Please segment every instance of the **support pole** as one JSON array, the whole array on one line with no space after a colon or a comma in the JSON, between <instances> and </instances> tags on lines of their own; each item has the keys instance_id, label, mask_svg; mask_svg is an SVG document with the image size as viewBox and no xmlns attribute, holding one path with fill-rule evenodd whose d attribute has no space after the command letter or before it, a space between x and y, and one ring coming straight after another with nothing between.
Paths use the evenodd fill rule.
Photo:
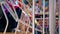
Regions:
<instances>
[{"instance_id":1,"label":"support pole","mask_svg":"<svg viewBox=\"0 0 60 34\"><path fill-rule=\"evenodd\" d=\"M45 0L43 0L43 34L45 34L44 28L45 20Z\"/></svg>"},{"instance_id":2,"label":"support pole","mask_svg":"<svg viewBox=\"0 0 60 34\"><path fill-rule=\"evenodd\" d=\"M60 34L60 0L58 0L59 8L59 34Z\"/></svg>"},{"instance_id":3,"label":"support pole","mask_svg":"<svg viewBox=\"0 0 60 34\"><path fill-rule=\"evenodd\" d=\"M56 21L55 14L56 14L54 8L54 1L56 0L49 0L49 31L50 33L48 34L55 34L55 19Z\"/></svg>"},{"instance_id":4,"label":"support pole","mask_svg":"<svg viewBox=\"0 0 60 34\"><path fill-rule=\"evenodd\" d=\"M35 27L34 26L35 26L34 23L34 10L35 0L32 0L33 2L32 1L33 5L33 11L32 20L32 24L33 28L32 29L32 34L36 34L34 32Z\"/></svg>"}]
</instances>

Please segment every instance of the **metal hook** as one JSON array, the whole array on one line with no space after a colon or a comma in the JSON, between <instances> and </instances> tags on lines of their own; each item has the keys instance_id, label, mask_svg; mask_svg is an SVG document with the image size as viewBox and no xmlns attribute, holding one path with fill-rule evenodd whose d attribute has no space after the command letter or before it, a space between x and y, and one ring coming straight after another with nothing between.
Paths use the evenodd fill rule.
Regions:
<instances>
[{"instance_id":1,"label":"metal hook","mask_svg":"<svg viewBox=\"0 0 60 34\"><path fill-rule=\"evenodd\" d=\"M17 13L15 11L13 12L13 10L10 8L10 6L8 5L8 3L5 2L6 3L5 6L6 6L6 8L8 8L9 13L12 15L16 22L17 22L18 19ZM14 13L15 12L15 13Z\"/></svg>"},{"instance_id":2,"label":"metal hook","mask_svg":"<svg viewBox=\"0 0 60 34\"><path fill-rule=\"evenodd\" d=\"M6 34L6 31L8 26L8 22L9 22L6 14L4 9L3 8L2 4L5 3L3 2L5 1L1 2L1 7L5 16L7 23L3 34Z\"/></svg>"},{"instance_id":3,"label":"metal hook","mask_svg":"<svg viewBox=\"0 0 60 34\"><path fill-rule=\"evenodd\" d=\"M10 6L6 3L7 5L6 5L7 8L9 8L8 10L9 10L10 13L13 17L17 23L18 22L19 25L19 20L18 20L19 18L18 18L15 8L13 7L14 10L14 12L13 12L13 10L10 8ZM16 29L18 29L18 25ZM13 3L12 4L13 4ZM13 6L13 5L12 5ZM14 13L15 12L15 13ZM16 31L15 32L16 32Z\"/></svg>"}]
</instances>

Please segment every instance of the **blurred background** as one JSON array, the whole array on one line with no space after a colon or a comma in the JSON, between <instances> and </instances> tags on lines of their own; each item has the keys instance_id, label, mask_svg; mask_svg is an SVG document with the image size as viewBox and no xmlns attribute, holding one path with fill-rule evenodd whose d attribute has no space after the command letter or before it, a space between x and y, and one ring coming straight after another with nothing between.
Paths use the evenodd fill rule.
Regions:
<instances>
[{"instance_id":1,"label":"blurred background","mask_svg":"<svg viewBox=\"0 0 60 34\"><path fill-rule=\"evenodd\" d=\"M6 23L7 22L5 16L3 12L5 12L6 15L6 14L9 22L8 23L10 24L8 25L7 32L13 32L14 34L15 30L16 30L18 24L18 22L16 22L17 19L15 20L14 17L12 15L9 11L11 10L8 10L10 8L12 10L12 12L14 12L15 13L16 11L19 20L21 20L19 22L18 30L17 31L18 34L32 34L32 26L33 26L32 22L33 23L32 16L33 16L33 0L0 0L0 2L5 1L6 2L5 4L2 4L3 7L3 10L1 6L1 3L0 3L0 32L4 32L4 30L6 26ZM44 5L43 5L44 3L43 2L44 0L34 0L35 2L34 6L36 6L34 7L34 18L36 19L34 20L35 21L34 24L35 26L34 25L35 29L34 29L35 30L35 34L43 34L43 16L45 16L44 20L45 19L45 22L44 22L45 24L44 24L44 34L49 34L49 0L45 0L45 15L43 14L43 7ZM59 21L58 10L59 9L58 0L56 0L56 10L55 10L56 11L56 22L55 22L56 24L55 24L55 34L59 34L59 26L58 26L58 21ZM9 8L6 7L11 6ZM7 4L9 5L7 6ZM16 15L16 14L13 14ZM6 4L6 3L8 3ZM4 11L3 11L4 10Z\"/></svg>"}]
</instances>

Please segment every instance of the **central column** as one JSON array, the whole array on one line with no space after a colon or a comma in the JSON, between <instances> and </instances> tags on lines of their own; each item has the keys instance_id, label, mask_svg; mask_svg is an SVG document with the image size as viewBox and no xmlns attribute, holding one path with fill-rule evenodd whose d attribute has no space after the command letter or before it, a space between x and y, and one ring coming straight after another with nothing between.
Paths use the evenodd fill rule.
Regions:
<instances>
[{"instance_id":1,"label":"central column","mask_svg":"<svg viewBox=\"0 0 60 34\"><path fill-rule=\"evenodd\" d=\"M55 5L54 7L55 3L56 5L55 0L49 0L49 30L50 34L55 34L55 22L56 18L55 18L56 16L55 13L56 15L55 10Z\"/></svg>"}]
</instances>

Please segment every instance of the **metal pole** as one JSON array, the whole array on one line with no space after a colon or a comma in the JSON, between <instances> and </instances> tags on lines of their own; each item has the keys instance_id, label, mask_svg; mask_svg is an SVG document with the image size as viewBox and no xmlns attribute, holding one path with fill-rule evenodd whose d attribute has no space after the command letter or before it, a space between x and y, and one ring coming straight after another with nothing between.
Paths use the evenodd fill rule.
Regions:
<instances>
[{"instance_id":1,"label":"metal pole","mask_svg":"<svg viewBox=\"0 0 60 34\"><path fill-rule=\"evenodd\" d=\"M49 0L49 28L50 34L55 34L55 14L56 14L54 10L54 1L56 0Z\"/></svg>"},{"instance_id":2,"label":"metal pole","mask_svg":"<svg viewBox=\"0 0 60 34\"><path fill-rule=\"evenodd\" d=\"M34 25L35 27L34 22L34 9L35 5L34 7L35 3L35 0L33 0L33 12L32 19L33 23L32 21L33 28L32 29L32 34L36 34L34 32Z\"/></svg>"},{"instance_id":3,"label":"metal pole","mask_svg":"<svg viewBox=\"0 0 60 34\"><path fill-rule=\"evenodd\" d=\"M45 20L45 0L43 0L43 34L45 33L44 30L45 26L44 28Z\"/></svg>"},{"instance_id":4,"label":"metal pole","mask_svg":"<svg viewBox=\"0 0 60 34\"><path fill-rule=\"evenodd\" d=\"M59 8L59 34L60 34L60 0L58 0Z\"/></svg>"}]
</instances>

